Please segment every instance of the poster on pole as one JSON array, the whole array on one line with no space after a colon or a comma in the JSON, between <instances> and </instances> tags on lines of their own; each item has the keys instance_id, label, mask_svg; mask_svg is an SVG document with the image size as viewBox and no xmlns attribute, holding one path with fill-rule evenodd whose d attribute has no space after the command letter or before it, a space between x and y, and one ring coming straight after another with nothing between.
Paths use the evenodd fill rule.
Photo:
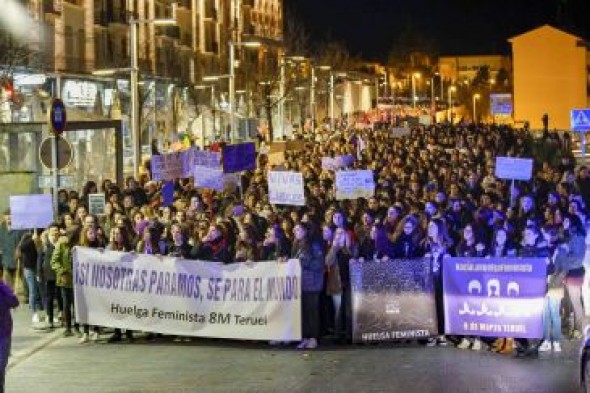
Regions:
<instances>
[{"instance_id":1,"label":"poster on pole","mask_svg":"<svg viewBox=\"0 0 590 393\"><path fill-rule=\"evenodd\" d=\"M49 194L33 194L31 195L14 195L9 197L9 202L11 217L11 229L18 230L41 228L46 228L54 221L53 210L53 197Z\"/></svg>"},{"instance_id":2,"label":"poster on pole","mask_svg":"<svg viewBox=\"0 0 590 393\"><path fill-rule=\"evenodd\" d=\"M528 159L509 157L496 157L495 176L500 179L529 181L532 177L533 165L533 159Z\"/></svg>"},{"instance_id":3,"label":"poster on pole","mask_svg":"<svg viewBox=\"0 0 590 393\"><path fill-rule=\"evenodd\" d=\"M352 289L353 341L357 343L363 343L427 338L438 334L434 285L429 258L406 260L366 261L351 260L349 265Z\"/></svg>"},{"instance_id":4,"label":"poster on pole","mask_svg":"<svg viewBox=\"0 0 590 393\"><path fill-rule=\"evenodd\" d=\"M363 198L367 199L373 196L375 191L375 186L373 174L372 170L356 170L352 171L337 171L335 183L336 185L336 200L356 199Z\"/></svg>"},{"instance_id":5,"label":"poster on pole","mask_svg":"<svg viewBox=\"0 0 590 393\"><path fill-rule=\"evenodd\" d=\"M88 194L88 203L89 213L92 215L105 215L105 204L106 206L105 194L101 193L96 194Z\"/></svg>"},{"instance_id":6,"label":"poster on pole","mask_svg":"<svg viewBox=\"0 0 590 393\"><path fill-rule=\"evenodd\" d=\"M208 261L196 261L142 254L135 254L76 247L73 251L73 273L76 322L83 324L158 333L171 335L225 338L231 339L296 341L301 339L301 268L298 260L290 260L286 263L262 262L249 265L239 264L226 265Z\"/></svg>"},{"instance_id":7,"label":"poster on pole","mask_svg":"<svg viewBox=\"0 0 590 393\"><path fill-rule=\"evenodd\" d=\"M546 258L448 258L444 260L443 283L446 334L476 336L524 338L543 338L543 311L547 284L546 273Z\"/></svg>"},{"instance_id":8,"label":"poster on pole","mask_svg":"<svg viewBox=\"0 0 590 393\"><path fill-rule=\"evenodd\" d=\"M277 171L270 171L268 174L269 200L271 204L278 205L304 206L305 204L304 185L302 173L297 172Z\"/></svg>"}]
</instances>

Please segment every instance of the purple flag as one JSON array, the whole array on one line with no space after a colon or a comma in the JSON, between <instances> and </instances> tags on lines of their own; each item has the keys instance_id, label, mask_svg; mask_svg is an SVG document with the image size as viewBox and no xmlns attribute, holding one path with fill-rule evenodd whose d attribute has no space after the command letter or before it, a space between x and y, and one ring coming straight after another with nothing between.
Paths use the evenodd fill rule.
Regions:
<instances>
[{"instance_id":1,"label":"purple flag","mask_svg":"<svg viewBox=\"0 0 590 393\"><path fill-rule=\"evenodd\" d=\"M543 326L542 319L546 286L546 258L449 258L444 260L444 287L445 329L447 334L494 337L539 338L543 337Z\"/></svg>"}]
</instances>

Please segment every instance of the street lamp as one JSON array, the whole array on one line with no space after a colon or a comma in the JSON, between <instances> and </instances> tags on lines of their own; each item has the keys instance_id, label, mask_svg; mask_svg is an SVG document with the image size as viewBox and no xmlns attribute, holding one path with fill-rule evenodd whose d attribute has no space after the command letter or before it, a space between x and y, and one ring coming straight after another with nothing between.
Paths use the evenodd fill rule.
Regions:
<instances>
[{"instance_id":1,"label":"street lamp","mask_svg":"<svg viewBox=\"0 0 590 393\"><path fill-rule=\"evenodd\" d=\"M453 111L452 106L453 104L452 93L456 91L456 87L454 86L449 86L448 92L449 108L450 122L452 126L453 122Z\"/></svg>"},{"instance_id":2,"label":"street lamp","mask_svg":"<svg viewBox=\"0 0 590 393\"><path fill-rule=\"evenodd\" d=\"M132 16L129 21L129 27L131 59L130 78L131 100L131 130L135 138L134 151L134 175L138 179L141 156L141 146L142 146L140 125L139 102L139 91L138 93L139 79L138 52L138 25L144 25L165 26L173 26L177 23L175 19L136 19Z\"/></svg>"},{"instance_id":3,"label":"street lamp","mask_svg":"<svg viewBox=\"0 0 590 393\"><path fill-rule=\"evenodd\" d=\"M284 115L286 88L286 65L288 60L295 62L302 62L306 60L304 56L287 56L283 55L280 59L280 70L279 93L278 113L279 121L280 139L284 138Z\"/></svg>"},{"instance_id":4,"label":"street lamp","mask_svg":"<svg viewBox=\"0 0 590 393\"><path fill-rule=\"evenodd\" d=\"M481 98L481 94L477 93L473 95L473 118L474 124L477 124L477 116L476 105L477 101Z\"/></svg>"},{"instance_id":5,"label":"street lamp","mask_svg":"<svg viewBox=\"0 0 590 393\"><path fill-rule=\"evenodd\" d=\"M414 73L413 72L411 81L412 83L412 97L413 107L415 110L416 106L416 84L415 80L421 78L421 74L419 73Z\"/></svg>"},{"instance_id":6,"label":"street lamp","mask_svg":"<svg viewBox=\"0 0 590 393\"><path fill-rule=\"evenodd\" d=\"M230 121L230 138L233 143L237 138L235 127L235 47L257 48L261 46L260 42L253 41L249 42L236 42L230 41L229 44L229 99Z\"/></svg>"}]
</instances>

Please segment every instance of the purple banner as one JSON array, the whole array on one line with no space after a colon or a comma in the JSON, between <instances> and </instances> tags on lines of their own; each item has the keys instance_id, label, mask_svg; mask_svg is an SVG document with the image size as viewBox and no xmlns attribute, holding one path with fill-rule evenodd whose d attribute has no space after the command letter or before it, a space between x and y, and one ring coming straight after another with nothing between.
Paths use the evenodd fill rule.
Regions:
<instances>
[{"instance_id":1,"label":"purple banner","mask_svg":"<svg viewBox=\"0 0 590 393\"><path fill-rule=\"evenodd\" d=\"M256 168L256 149L254 143L242 143L244 144L228 145L223 148L222 158L223 164L223 173L233 173L257 169Z\"/></svg>"},{"instance_id":2,"label":"purple banner","mask_svg":"<svg viewBox=\"0 0 590 393\"><path fill-rule=\"evenodd\" d=\"M444 304L446 325L445 329L447 334L475 336L524 338L541 338L543 334L542 314L546 289L546 258L449 258L444 260Z\"/></svg>"}]
</instances>

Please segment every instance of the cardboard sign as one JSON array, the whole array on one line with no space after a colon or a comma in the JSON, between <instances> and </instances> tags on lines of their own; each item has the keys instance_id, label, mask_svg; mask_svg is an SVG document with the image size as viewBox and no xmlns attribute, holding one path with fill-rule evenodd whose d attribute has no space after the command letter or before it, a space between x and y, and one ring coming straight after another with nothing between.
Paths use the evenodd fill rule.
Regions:
<instances>
[{"instance_id":1,"label":"cardboard sign","mask_svg":"<svg viewBox=\"0 0 590 393\"><path fill-rule=\"evenodd\" d=\"M11 216L11 229L18 230L41 228L46 228L54 221L53 210L53 199L51 194L34 194L32 195L20 195L10 196L9 201Z\"/></svg>"},{"instance_id":2,"label":"cardboard sign","mask_svg":"<svg viewBox=\"0 0 590 393\"><path fill-rule=\"evenodd\" d=\"M302 173L297 172L275 171L268 172L269 199L271 204L280 205L303 206L305 205L304 185Z\"/></svg>"},{"instance_id":3,"label":"cardboard sign","mask_svg":"<svg viewBox=\"0 0 590 393\"><path fill-rule=\"evenodd\" d=\"M222 161L223 159L223 173L234 173L256 169L256 148L254 143L242 143L244 144L228 145L223 148Z\"/></svg>"},{"instance_id":4,"label":"cardboard sign","mask_svg":"<svg viewBox=\"0 0 590 393\"><path fill-rule=\"evenodd\" d=\"M193 165L198 166L213 168L221 168L221 154L217 152L206 151L198 150L200 151L194 150L194 156Z\"/></svg>"},{"instance_id":5,"label":"cardboard sign","mask_svg":"<svg viewBox=\"0 0 590 393\"><path fill-rule=\"evenodd\" d=\"M222 169L218 169L201 166L195 166L194 171L194 177L195 187L209 189L221 192L234 189L239 183L240 179L240 175L236 173L234 174L224 174Z\"/></svg>"},{"instance_id":6,"label":"cardboard sign","mask_svg":"<svg viewBox=\"0 0 590 393\"><path fill-rule=\"evenodd\" d=\"M106 203L104 194L88 194L88 203L89 213L92 215L105 215L105 205Z\"/></svg>"},{"instance_id":7,"label":"cardboard sign","mask_svg":"<svg viewBox=\"0 0 590 393\"><path fill-rule=\"evenodd\" d=\"M277 153L272 153L268 154L268 165L273 166L279 166L284 164L285 162L285 157L283 152L275 152Z\"/></svg>"},{"instance_id":8,"label":"cardboard sign","mask_svg":"<svg viewBox=\"0 0 590 393\"><path fill-rule=\"evenodd\" d=\"M368 199L374 195L375 185L372 170L356 170L354 171L340 171L336 172L336 199L339 200L364 198Z\"/></svg>"},{"instance_id":9,"label":"cardboard sign","mask_svg":"<svg viewBox=\"0 0 590 393\"><path fill-rule=\"evenodd\" d=\"M500 179L518 180L529 181L532 177L533 163L533 159L527 159L508 157L496 157L495 176Z\"/></svg>"}]
</instances>

